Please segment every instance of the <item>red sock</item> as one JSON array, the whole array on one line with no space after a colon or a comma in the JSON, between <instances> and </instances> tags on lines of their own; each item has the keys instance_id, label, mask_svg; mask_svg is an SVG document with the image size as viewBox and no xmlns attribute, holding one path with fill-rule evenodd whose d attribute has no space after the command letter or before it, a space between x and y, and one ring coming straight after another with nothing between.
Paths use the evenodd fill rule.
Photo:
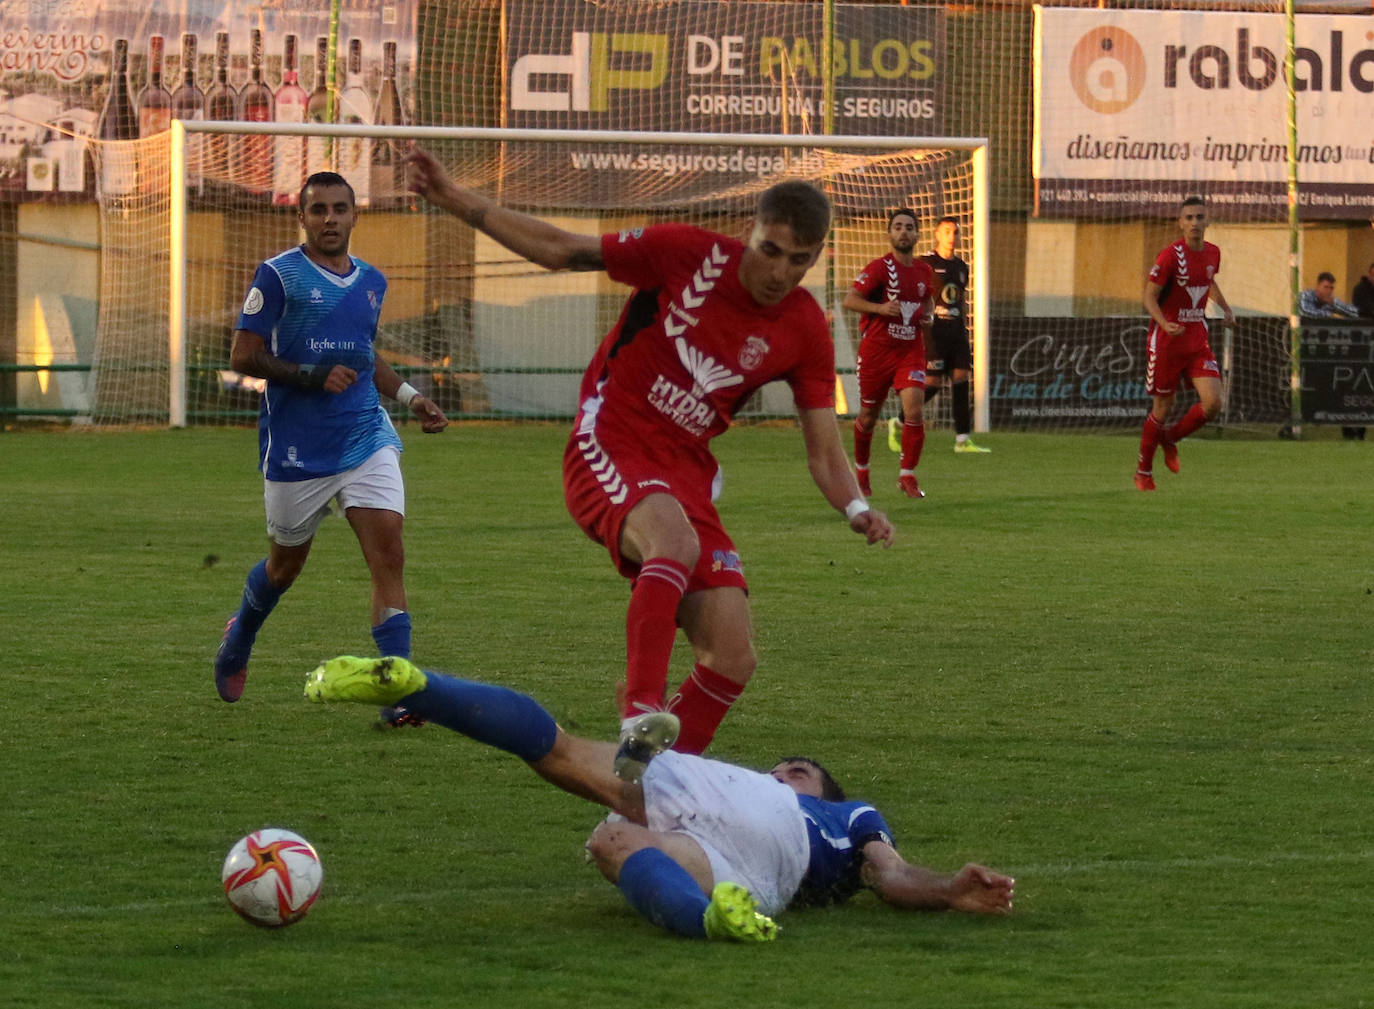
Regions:
<instances>
[{"instance_id":1,"label":"red sock","mask_svg":"<svg viewBox=\"0 0 1374 1009\"><path fill-rule=\"evenodd\" d=\"M1145 473L1152 473L1153 460L1162 432L1162 428L1152 412L1147 414L1143 426L1138 455L1138 472Z\"/></svg>"},{"instance_id":2,"label":"red sock","mask_svg":"<svg viewBox=\"0 0 1374 1009\"><path fill-rule=\"evenodd\" d=\"M902 449L900 457L900 469L905 470L914 470L919 462L925 439L925 434L923 422L915 424L904 421L902 428Z\"/></svg>"},{"instance_id":3,"label":"red sock","mask_svg":"<svg viewBox=\"0 0 1374 1009\"><path fill-rule=\"evenodd\" d=\"M1180 421L1167 430L1165 437L1172 442L1180 441L1196 431L1206 424L1207 420L1205 412L1200 404L1194 404Z\"/></svg>"},{"instance_id":4,"label":"red sock","mask_svg":"<svg viewBox=\"0 0 1374 1009\"><path fill-rule=\"evenodd\" d=\"M744 685L736 683L700 664L696 664L691 673L668 704L668 709L678 716L682 728L673 749L679 752L699 754L707 748L725 715L744 689Z\"/></svg>"},{"instance_id":5,"label":"red sock","mask_svg":"<svg viewBox=\"0 0 1374 1009\"><path fill-rule=\"evenodd\" d=\"M625 691L621 712L624 717L662 708L668 669L677 628L676 611L687 587L690 572L683 564L669 558L652 558L644 561L634 582L626 619L627 662Z\"/></svg>"},{"instance_id":6,"label":"red sock","mask_svg":"<svg viewBox=\"0 0 1374 1009\"><path fill-rule=\"evenodd\" d=\"M869 465L871 452L871 444L873 436L873 430L867 431L863 430L856 419L854 426L854 457L856 466L865 467Z\"/></svg>"}]
</instances>

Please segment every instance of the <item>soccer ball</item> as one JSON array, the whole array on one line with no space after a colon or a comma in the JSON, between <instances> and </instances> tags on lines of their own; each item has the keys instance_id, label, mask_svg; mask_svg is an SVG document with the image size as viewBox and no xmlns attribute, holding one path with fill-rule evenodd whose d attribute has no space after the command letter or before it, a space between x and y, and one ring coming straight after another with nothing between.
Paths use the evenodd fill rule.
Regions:
<instances>
[{"instance_id":1,"label":"soccer ball","mask_svg":"<svg viewBox=\"0 0 1374 1009\"><path fill-rule=\"evenodd\" d=\"M303 918L316 899L322 882L322 867L318 854L312 845L298 834L281 828L265 828L246 835L231 848L223 864L222 880L225 896L233 910L250 923L265 927L283 927Z\"/></svg>"}]
</instances>

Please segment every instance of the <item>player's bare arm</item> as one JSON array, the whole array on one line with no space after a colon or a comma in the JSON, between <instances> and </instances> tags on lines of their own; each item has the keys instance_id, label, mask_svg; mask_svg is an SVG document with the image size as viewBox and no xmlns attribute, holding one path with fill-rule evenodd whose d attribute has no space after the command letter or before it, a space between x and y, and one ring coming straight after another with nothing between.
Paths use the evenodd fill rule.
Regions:
<instances>
[{"instance_id":1,"label":"player's bare arm","mask_svg":"<svg viewBox=\"0 0 1374 1009\"><path fill-rule=\"evenodd\" d=\"M1223 311L1225 325L1234 325L1235 321L1234 313L1222 292L1217 282L1213 280L1210 291L1209 297L1211 301L1216 303Z\"/></svg>"},{"instance_id":2,"label":"player's bare arm","mask_svg":"<svg viewBox=\"0 0 1374 1009\"><path fill-rule=\"evenodd\" d=\"M236 330L231 350L230 367L241 374L304 389L316 389L335 394L343 392L357 381L357 372L353 369L337 363L324 372L320 367L305 372L297 363L285 361L270 352L261 336L246 330Z\"/></svg>"},{"instance_id":3,"label":"player's bare arm","mask_svg":"<svg viewBox=\"0 0 1374 1009\"><path fill-rule=\"evenodd\" d=\"M882 543L885 548L892 546L895 530L884 513L871 508L851 515L848 509L852 502L864 501L841 441L833 410L828 408L798 410L807 454L808 467L814 481L828 502L847 517L851 528L865 537L869 544Z\"/></svg>"},{"instance_id":4,"label":"player's bare arm","mask_svg":"<svg viewBox=\"0 0 1374 1009\"><path fill-rule=\"evenodd\" d=\"M477 192L458 185L449 178L432 154L416 145L406 157L409 189L452 214L528 261L551 270L590 271L604 269L599 237L576 234L529 215L502 207L493 200Z\"/></svg>"},{"instance_id":5,"label":"player's bare arm","mask_svg":"<svg viewBox=\"0 0 1374 1009\"><path fill-rule=\"evenodd\" d=\"M1178 323L1167 320L1159 304L1159 298L1164 286L1147 279L1142 299L1143 305L1152 320L1168 335L1174 336L1183 332L1185 327Z\"/></svg>"},{"instance_id":6,"label":"player's bare arm","mask_svg":"<svg viewBox=\"0 0 1374 1009\"><path fill-rule=\"evenodd\" d=\"M1009 914L1013 908L1014 879L979 865L969 863L954 874L941 873L906 862L893 847L881 840L866 842L863 849L864 862L861 868L861 880L884 902L903 909L941 911L956 910L970 913Z\"/></svg>"},{"instance_id":7,"label":"player's bare arm","mask_svg":"<svg viewBox=\"0 0 1374 1009\"><path fill-rule=\"evenodd\" d=\"M895 317L900 314L900 307L897 301L874 302L861 297L857 292L851 290L846 296L842 303L842 307L849 310L862 313Z\"/></svg>"},{"instance_id":8,"label":"player's bare arm","mask_svg":"<svg viewBox=\"0 0 1374 1009\"><path fill-rule=\"evenodd\" d=\"M413 393L408 400L408 409L421 423L421 428L424 433L439 433L448 426L448 420L442 410L432 400L407 386L407 393ZM374 363L374 382L380 394L399 401L402 387L407 385L390 365L380 357L376 357Z\"/></svg>"}]
</instances>

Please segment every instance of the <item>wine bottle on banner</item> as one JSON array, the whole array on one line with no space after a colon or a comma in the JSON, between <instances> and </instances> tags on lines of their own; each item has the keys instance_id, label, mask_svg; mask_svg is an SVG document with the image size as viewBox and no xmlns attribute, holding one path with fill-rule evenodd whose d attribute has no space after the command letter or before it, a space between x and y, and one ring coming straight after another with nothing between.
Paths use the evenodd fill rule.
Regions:
<instances>
[{"instance_id":1,"label":"wine bottle on banner","mask_svg":"<svg viewBox=\"0 0 1374 1009\"><path fill-rule=\"evenodd\" d=\"M314 71L314 88L309 96L307 104L307 120L312 123L334 123L334 117L330 101L330 88L327 80L328 58L328 39L322 36L317 38ZM306 146L306 175L332 170L332 153L336 148L329 137L309 137Z\"/></svg>"},{"instance_id":2,"label":"wine bottle on banner","mask_svg":"<svg viewBox=\"0 0 1374 1009\"><path fill-rule=\"evenodd\" d=\"M346 85L340 97L339 108L339 122L347 124L371 124L374 104L363 84L362 41L356 38L349 41ZM340 141L339 171L354 189L356 205L360 207L370 206L371 161L372 141L368 138L347 137Z\"/></svg>"},{"instance_id":3,"label":"wine bottle on banner","mask_svg":"<svg viewBox=\"0 0 1374 1009\"><path fill-rule=\"evenodd\" d=\"M187 121L198 121L203 119L205 114L205 94L197 83L196 71L197 53L197 38L195 34L184 33L181 42L181 82L171 97L171 118ZM185 143L186 177L189 190L199 193L203 184L202 166L204 135L196 133L187 133Z\"/></svg>"},{"instance_id":4,"label":"wine bottle on banner","mask_svg":"<svg viewBox=\"0 0 1374 1009\"><path fill-rule=\"evenodd\" d=\"M378 138L374 144L371 161L372 167L371 194L375 203L395 205L405 196L404 157L400 141ZM406 124L396 80L397 62L397 43L389 40L383 44L383 77L374 113L374 122L378 125L396 126Z\"/></svg>"},{"instance_id":5,"label":"wine bottle on banner","mask_svg":"<svg viewBox=\"0 0 1374 1009\"><path fill-rule=\"evenodd\" d=\"M237 92L228 80L229 55L229 32L216 32L215 79L206 97L205 118L209 121L231 121L237 119ZM230 147L228 134L208 134L204 147L204 176L215 186L222 187L232 183L229 155Z\"/></svg>"},{"instance_id":6,"label":"wine bottle on banner","mask_svg":"<svg viewBox=\"0 0 1374 1009\"><path fill-rule=\"evenodd\" d=\"M274 142L273 177L273 201L275 205L288 206L298 204L299 190L304 181L305 153L305 138L298 136L277 136ZM286 34L284 45L282 81L274 97L276 123L305 123L309 95L298 84L297 34Z\"/></svg>"},{"instance_id":7,"label":"wine bottle on banner","mask_svg":"<svg viewBox=\"0 0 1374 1009\"><path fill-rule=\"evenodd\" d=\"M164 38L160 35L153 35L149 37L148 60L148 80L137 100L138 133L140 138L145 138L169 129L172 116L171 95L163 84Z\"/></svg>"},{"instance_id":8,"label":"wine bottle on banner","mask_svg":"<svg viewBox=\"0 0 1374 1009\"><path fill-rule=\"evenodd\" d=\"M271 91L263 80L262 30L254 28L251 32L250 65L250 79L239 96L241 121L255 123L272 123L274 116L274 99ZM242 139L241 154L244 160L244 174L245 188L252 194L268 194L272 189L274 138L270 136L249 134Z\"/></svg>"},{"instance_id":9,"label":"wine bottle on banner","mask_svg":"<svg viewBox=\"0 0 1374 1009\"><path fill-rule=\"evenodd\" d=\"M128 40L116 38L107 97L96 129L96 137L100 142L100 198L128 196L133 193L137 184L136 144L130 142L138 138L137 118L128 83Z\"/></svg>"}]
</instances>

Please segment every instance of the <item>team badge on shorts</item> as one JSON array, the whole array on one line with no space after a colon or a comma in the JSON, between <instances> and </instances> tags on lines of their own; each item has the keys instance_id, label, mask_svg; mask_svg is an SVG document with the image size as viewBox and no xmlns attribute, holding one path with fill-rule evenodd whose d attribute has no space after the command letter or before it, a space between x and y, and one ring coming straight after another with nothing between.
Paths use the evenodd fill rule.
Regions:
<instances>
[{"instance_id":1,"label":"team badge on shorts","mask_svg":"<svg viewBox=\"0 0 1374 1009\"><path fill-rule=\"evenodd\" d=\"M739 353L738 360L741 367L746 370L752 370L758 367L762 362L769 349L769 345L762 336L752 336L747 337Z\"/></svg>"}]
</instances>

